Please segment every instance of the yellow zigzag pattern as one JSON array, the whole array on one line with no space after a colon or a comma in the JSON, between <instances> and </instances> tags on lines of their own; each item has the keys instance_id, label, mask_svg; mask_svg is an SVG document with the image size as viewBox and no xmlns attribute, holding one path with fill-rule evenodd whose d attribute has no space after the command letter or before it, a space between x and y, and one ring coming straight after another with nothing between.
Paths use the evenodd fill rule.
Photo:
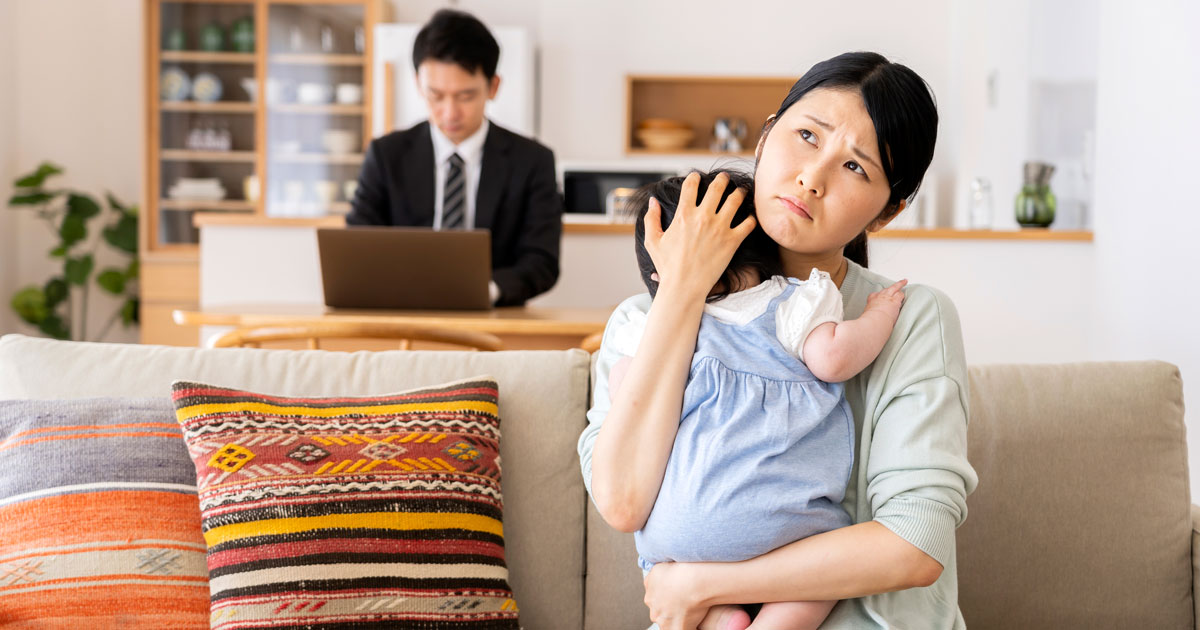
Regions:
<instances>
[{"instance_id":1,"label":"yellow zigzag pattern","mask_svg":"<svg viewBox=\"0 0 1200 630\"><path fill-rule=\"evenodd\" d=\"M311 439L324 445L335 445L344 446L350 444L356 444L389 443L400 438L399 443L427 443L435 444L446 438L445 434L415 433L391 435L383 439L375 439L360 435L342 436L312 436Z\"/></svg>"},{"instance_id":2,"label":"yellow zigzag pattern","mask_svg":"<svg viewBox=\"0 0 1200 630\"><path fill-rule=\"evenodd\" d=\"M434 470L457 471L454 467L440 457L422 457L414 458L379 460L360 459L356 461L349 459L338 462L327 462L314 472L318 475L326 474L330 475L341 473L368 472L385 463L404 471L427 470Z\"/></svg>"}]
</instances>

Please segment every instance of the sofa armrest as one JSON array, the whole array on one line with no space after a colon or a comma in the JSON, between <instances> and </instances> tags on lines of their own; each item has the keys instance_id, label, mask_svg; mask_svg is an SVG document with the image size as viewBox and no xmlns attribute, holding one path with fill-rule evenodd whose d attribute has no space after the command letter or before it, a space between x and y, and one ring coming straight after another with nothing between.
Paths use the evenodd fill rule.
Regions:
<instances>
[{"instance_id":1,"label":"sofa armrest","mask_svg":"<svg viewBox=\"0 0 1200 630\"><path fill-rule=\"evenodd\" d=\"M1192 558L1192 569L1193 583L1192 587L1194 615L1194 625L1196 630L1200 630L1200 505L1191 504L1191 516L1192 532L1191 536Z\"/></svg>"}]
</instances>

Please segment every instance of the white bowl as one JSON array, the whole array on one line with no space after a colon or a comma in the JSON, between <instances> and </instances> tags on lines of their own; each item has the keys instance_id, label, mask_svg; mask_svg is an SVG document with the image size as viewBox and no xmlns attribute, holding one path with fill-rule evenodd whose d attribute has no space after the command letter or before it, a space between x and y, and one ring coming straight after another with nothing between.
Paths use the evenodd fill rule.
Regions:
<instances>
[{"instance_id":1,"label":"white bowl","mask_svg":"<svg viewBox=\"0 0 1200 630\"><path fill-rule=\"evenodd\" d=\"M347 154L355 152L357 145L357 135L354 131L335 129L329 129L322 132L322 145L330 154Z\"/></svg>"},{"instance_id":2,"label":"white bowl","mask_svg":"<svg viewBox=\"0 0 1200 630\"><path fill-rule=\"evenodd\" d=\"M307 104L311 105L320 104L327 104L332 100L333 92L332 88L327 84L311 82L300 83L297 89L297 101L302 104Z\"/></svg>"},{"instance_id":3,"label":"white bowl","mask_svg":"<svg viewBox=\"0 0 1200 630\"><path fill-rule=\"evenodd\" d=\"M352 105L361 103L363 95L363 90L361 85L353 83L342 83L337 85L336 90L336 101L340 104Z\"/></svg>"},{"instance_id":4,"label":"white bowl","mask_svg":"<svg viewBox=\"0 0 1200 630\"><path fill-rule=\"evenodd\" d=\"M245 77L240 80L240 85L247 94L250 102L255 102L257 99L257 81L252 77Z\"/></svg>"}]
</instances>

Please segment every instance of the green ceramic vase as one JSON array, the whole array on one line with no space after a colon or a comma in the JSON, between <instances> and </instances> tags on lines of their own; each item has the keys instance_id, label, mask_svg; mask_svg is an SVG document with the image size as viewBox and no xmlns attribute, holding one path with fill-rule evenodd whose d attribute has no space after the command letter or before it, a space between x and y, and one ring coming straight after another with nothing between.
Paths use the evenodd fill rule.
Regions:
<instances>
[{"instance_id":1,"label":"green ceramic vase","mask_svg":"<svg viewBox=\"0 0 1200 630\"><path fill-rule=\"evenodd\" d=\"M1029 162L1024 165L1024 185L1015 200L1015 217L1018 224L1024 227L1048 227L1054 221L1056 208L1056 198L1049 186L1049 180L1055 170L1053 165L1035 162Z\"/></svg>"},{"instance_id":2,"label":"green ceramic vase","mask_svg":"<svg viewBox=\"0 0 1200 630\"><path fill-rule=\"evenodd\" d=\"M202 28L200 35L200 50L215 52L224 50L225 46L225 35L224 30L220 25L213 23Z\"/></svg>"},{"instance_id":3,"label":"green ceramic vase","mask_svg":"<svg viewBox=\"0 0 1200 630\"><path fill-rule=\"evenodd\" d=\"M184 31L181 27L176 27L169 30L164 36L163 47L164 50L186 50L186 37Z\"/></svg>"},{"instance_id":4,"label":"green ceramic vase","mask_svg":"<svg viewBox=\"0 0 1200 630\"><path fill-rule=\"evenodd\" d=\"M248 16L237 20L230 26L230 42L233 50L238 52L249 53L254 51L255 41L255 32L252 18Z\"/></svg>"}]
</instances>

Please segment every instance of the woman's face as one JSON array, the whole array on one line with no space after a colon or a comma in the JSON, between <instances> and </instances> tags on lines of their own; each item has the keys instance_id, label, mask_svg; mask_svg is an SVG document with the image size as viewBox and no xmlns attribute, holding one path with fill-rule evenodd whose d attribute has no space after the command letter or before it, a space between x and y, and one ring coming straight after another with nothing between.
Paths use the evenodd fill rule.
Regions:
<instances>
[{"instance_id":1,"label":"woman's face","mask_svg":"<svg viewBox=\"0 0 1200 630\"><path fill-rule=\"evenodd\" d=\"M755 203L758 220L767 234L786 251L807 256L840 256L842 248L865 228L878 229L883 225L873 224L889 200L890 188L882 168L874 126L859 93L851 90L820 88L811 91L794 104L778 119L761 142L755 175Z\"/></svg>"}]
</instances>

